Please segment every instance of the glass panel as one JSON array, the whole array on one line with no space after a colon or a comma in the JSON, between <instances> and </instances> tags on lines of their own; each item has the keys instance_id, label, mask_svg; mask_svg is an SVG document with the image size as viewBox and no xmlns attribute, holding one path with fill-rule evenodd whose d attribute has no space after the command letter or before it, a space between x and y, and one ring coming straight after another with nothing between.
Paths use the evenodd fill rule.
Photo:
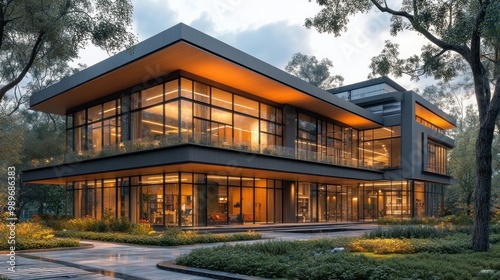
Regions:
<instances>
[{"instance_id":1,"label":"glass panel","mask_svg":"<svg viewBox=\"0 0 500 280\"><path fill-rule=\"evenodd\" d=\"M194 137L195 142L200 144L209 145L211 137L210 136L211 126L211 122L207 120L204 120L195 118L194 121Z\"/></svg>"},{"instance_id":2,"label":"glass panel","mask_svg":"<svg viewBox=\"0 0 500 280\"><path fill-rule=\"evenodd\" d=\"M68 152L76 150L74 144L74 130L72 129L70 129L66 131L66 149Z\"/></svg>"},{"instance_id":3,"label":"glass panel","mask_svg":"<svg viewBox=\"0 0 500 280\"><path fill-rule=\"evenodd\" d=\"M102 117L102 105L98 105L88 109L87 121L88 123L96 121L101 119Z\"/></svg>"},{"instance_id":4,"label":"glass panel","mask_svg":"<svg viewBox=\"0 0 500 280\"><path fill-rule=\"evenodd\" d=\"M88 125L88 142L89 140L91 146L90 149L94 151L100 151L102 148L103 135L102 134L102 122L99 122Z\"/></svg>"},{"instance_id":5,"label":"glass panel","mask_svg":"<svg viewBox=\"0 0 500 280\"><path fill-rule=\"evenodd\" d=\"M185 78L181 78L181 96L184 97L191 99L192 99L192 91L193 87L192 82L191 80Z\"/></svg>"},{"instance_id":6,"label":"glass panel","mask_svg":"<svg viewBox=\"0 0 500 280\"><path fill-rule=\"evenodd\" d=\"M125 217L129 220L131 218L130 213L130 187L128 179L121 179L120 181L119 179L120 185L119 189L118 187L119 192L118 197L119 195L119 216L121 217Z\"/></svg>"},{"instance_id":7,"label":"glass panel","mask_svg":"<svg viewBox=\"0 0 500 280\"><path fill-rule=\"evenodd\" d=\"M143 185L142 188L141 200L142 208L141 213L142 211L141 219L150 223L151 224L163 224L163 202L164 204L163 195L163 185Z\"/></svg>"},{"instance_id":8,"label":"glass panel","mask_svg":"<svg viewBox=\"0 0 500 280\"><path fill-rule=\"evenodd\" d=\"M194 99L205 103L210 103L210 88L209 86L195 81L194 84Z\"/></svg>"},{"instance_id":9,"label":"glass panel","mask_svg":"<svg viewBox=\"0 0 500 280\"><path fill-rule=\"evenodd\" d=\"M254 221L254 188L244 188L246 187L242 188L242 210L243 222L246 223L253 223Z\"/></svg>"},{"instance_id":10,"label":"glass panel","mask_svg":"<svg viewBox=\"0 0 500 280\"><path fill-rule=\"evenodd\" d=\"M255 101L236 95L234 95L234 111L237 112L248 114L257 117L259 117L259 103Z\"/></svg>"},{"instance_id":11,"label":"glass panel","mask_svg":"<svg viewBox=\"0 0 500 280\"><path fill-rule=\"evenodd\" d=\"M67 114L66 117L66 128L72 128L74 126L73 119L73 114Z\"/></svg>"},{"instance_id":12,"label":"glass panel","mask_svg":"<svg viewBox=\"0 0 500 280\"><path fill-rule=\"evenodd\" d=\"M390 150L391 158L391 167L398 167L400 166L401 158L401 138L397 137L399 138L393 138L392 141L391 152Z\"/></svg>"},{"instance_id":13,"label":"glass panel","mask_svg":"<svg viewBox=\"0 0 500 280\"><path fill-rule=\"evenodd\" d=\"M102 184L101 180L97 180L99 181L95 182L95 190L96 194L95 195L95 200L94 209L96 219L102 219L102 209L103 205L102 188Z\"/></svg>"},{"instance_id":14,"label":"glass panel","mask_svg":"<svg viewBox=\"0 0 500 280\"><path fill-rule=\"evenodd\" d=\"M276 122L279 123L283 123L283 116L282 109L278 108L276 108Z\"/></svg>"},{"instance_id":15,"label":"glass panel","mask_svg":"<svg viewBox=\"0 0 500 280\"><path fill-rule=\"evenodd\" d=\"M207 188L207 213L208 225L222 224L226 224L227 222L228 201L227 196L227 188L225 184L221 186L217 183L208 183Z\"/></svg>"},{"instance_id":16,"label":"glass panel","mask_svg":"<svg viewBox=\"0 0 500 280\"><path fill-rule=\"evenodd\" d=\"M202 226L207 225L207 200L206 202L207 190L206 185L199 184L195 184L194 186L193 184L193 206L194 204L193 211L193 219L194 217L193 225L196 226Z\"/></svg>"},{"instance_id":17,"label":"glass panel","mask_svg":"<svg viewBox=\"0 0 500 280\"><path fill-rule=\"evenodd\" d=\"M261 103L260 106L260 117L264 119L272 121L276 121L276 108L272 106L265 104Z\"/></svg>"},{"instance_id":18,"label":"glass panel","mask_svg":"<svg viewBox=\"0 0 500 280\"><path fill-rule=\"evenodd\" d=\"M389 167L389 153L391 145L391 139L387 139L383 140L377 140L373 141L373 151L374 157L373 161L374 163L374 167L378 169L387 168Z\"/></svg>"},{"instance_id":19,"label":"glass panel","mask_svg":"<svg viewBox=\"0 0 500 280\"><path fill-rule=\"evenodd\" d=\"M80 111L74 114L74 126L77 126L85 124L85 110L81 111Z\"/></svg>"},{"instance_id":20,"label":"glass panel","mask_svg":"<svg viewBox=\"0 0 500 280\"><path fill-rule=\"evenodd\" d=\"M130 107L131 105L131 110L135 110L141 108L141 105L140 92L137 92L131 95L131 100Z\"/></svg>"},{"instance_id":21,"label":"glass panel","mask_svg":"<svg viewBox=\"0 0 500 280\"><path fill-rule=\"evenodd\" d=\"M163 102L163 85L162 84L141 91L141 107L145 107L156 104L162 102Z\"/></svg>"},{"instance_id":22,"label":"glass panel","mask_svg":"<svg viewBox=\"0 0 500 280\"><path fill-rule=\"evenodd\" d=\"M178 225L179 217L178 194L179 188L179 184L165 184L165 215L166 225L174 226ZM170 181L176 181L176 179L169 179L177 176L172 174L165 177L167 183Z\"/></svg>"},{"instance_id":23,"label":"glass panel","mask_svg":"<svg viewBox=\"0 0 500 280\"><path fill-rule=\"evenodd\" d=\"M163 108L162 104L157 106L153 107L137 112L132 115L133 121L133 125L134 123L136 128L133 132L133 139L140 138L146 138L158 136L163 134Z\"/></svg>"},{"instance_id":24,"label":"glass panel","mask_svg":"<svg viewBox=\"0 0 500 280\"><path fill-rule=\"evenodd\" d=\"M373 138L373 130L366 130L368 131L364 131L364 133L362 141L372 140Z\"/></svg>"},{"instance_id":25,"label":"glass panel","mask_svg":"<svg viewBox=\"0 0 500 280\"><path fill-rule=\"evenodd\" d=\"M261 131L273 134L276 134L276 125L273 123L261 120L260 125L260 129Z\"/></svg>"},{"instance_id":26,"label":"glass panel","mask_svg":"<svg viewBox=\"0 0 500 280\"><path fill-rule=\"evenodd\" d=\"M193 194L192 185L190 184L182 184L181 195L181 225L184 226L192 226L193 224Z\"/></svg>"},{"instance_id":27,"label":"glass panel","mask_svg":"<svg viewBox=\"0 0 500 280\"><path fill-rule=\"evenodd\" d=\"M217 122L232 125L232 112L227 111L214 108L212 108L212 120Z\"/></svg>"},{"instance_id":28,"label":"glass panel","mask_svg":"<svg viewBox=\"0 0 500 280\"><path fill-rule=\"evenodd\" d=\"M384 127L385 128L374 129L373 132L373 139L379 139L390 138L392 130Z\"/></svg>"},{"instance_id":29,"label":"glass panel","mask_svg":"<svg viewBox=\"0 0 500 280\"><path fill-rule=\"evenodd\" d=\"M210 107L206 105L198 104L195 103L194 106L194 116L206 119L210 119Z\"/></svg>"},{"instance_id":30,"label":"glass panel","mask_svg":"<svg viewBox=\"0 0 500 280\"><path fill-rule=\"evenodd\" d=\"M118 111L117 112L116 100L115 100L108 102L104 103L104 107L103 116L104 118L111 117L116 115Z\"/></svg>"},{"instance_id":31,"label":"glass panel","mask_svg":"<svg viewBox=\"0 0 500 280\"><path fill-rule=\"evenodd\" d=\"M255 188L255 222L258 223L263 223L267 221L266 216L267 211L266 194L267 193L265 188Z\"/></svg>"},{"instance_id":32,"label":"glass panel","mask_svg":"<svg viewBox=\"0 0 500 280\"><path fill-rule=\"evenodd\" d=\"M297 201L297 222L309 222L311 218L310 205L311 207L310 194L311 189L309 183L300 183L298 184Z\"/></svg>"},{"instance_id":33,"label":"glass panel","mask_svg":"<svg viewBox=\"0 0 500 280\"><path fill-rule=\"evenodd\" d=\"M76 127L74 131L74 151L78 153L79 154L83 153L81 152L86 148L84 147L85 141L85 137L84 128L82 127Z\"/></svg>"},{"instance_id":34,"label":"glass panel","mask_svg":"<svg viewBox=\"0 0 500 280\"><path fill-rule=\"evenodd\" d=\"M178 79L165 83L165 100L167 100L167 101L178 97L178 83L179 83Z\"/></svg>"},{"instance_id":35,"label":"glass panel","mask_svg":"<svg viewBox=\"0 0 500 280\"><path fill-rule=\"evenodd\" d=\"M116 124L116 120L114 119L109 119L104 121L104 136L103 134L104 142L104 146L109 145L116 144L117 142L118 137L116 137L120 134L119 129Z\"/></svg>"},{"instance_id":36,"label":"glass panel","mask_svg":"<svg viewBox=\"0 0 500 280\"><path fill-rule=\"evenodd\" d=\"M232 143L232 126L218 123L214 122L212 122L210 131L211 137L211 141L216 144L225 146L233 144Z\"/></svg>"},{"instance_id":37,"label":"glass panel","mask_svg":"<svg viewBox=\"0 0 500 280\"><path fill-rule=\"evenodd\" d=\"M181 102L181 131L182 141L187 143L189 136L191 136L192 130L192 102L191 102L183 100Z\"/></svg>"},{"instance_id":38,"label":"glass panel","mask_svg":"<svg viewBox=\"0 0 500 280\"><path fill-rule=\"evenodd\" d=\"M165 104L165 126L166 134L178 134L178 129L179 125L178 120L178 101L173 101L175 102L170 102Z\"/></svg>"},{"instance_id":39,"label":"glass panel","mask_svg":"<svg viewBox=\"0 0 500 280\"><path fill-rule=\"evenodd\" d=\"M107 218L116 217L117 212L116 211L116 182L113 178L108 180L104 180L103 190L104 192L104 218Z\"/></svg>"},{"instance_id":40,"label":"glass panel","mask_svg":"<svg viewBox=\"0 0 500 280\"><path fill-rule=\"evenodd\" d=\"M227 109L232 110L232 102L233 104L232 98L232 94L228 92L216 88L212 88L212 105L222 107Z\"/></svg>"},{"instance_id":41,"label":"glass panel","mask_svg":"<svg viewBox=\"0 0 500 280\"><path fill-rule=\"evenodd\" d=\"M234 144L239 145L245 145L251 148L258 146L259 137L258 120L253 118L248 117L236 114L234 116Z\"/></svg>"},{"instance_id":42,"label":"glass panel","mask_svg":"<svg viewBox=\"0 0 500 280\"><path fill-rule=\"evenodd\" d=\"M240 192L240 187L229 187L229 195L228 199L229 213L228 215L230 224L231 223L238 223L242 224L243 220L241 216L242 212Z\"/></svg>"}]
</instances>

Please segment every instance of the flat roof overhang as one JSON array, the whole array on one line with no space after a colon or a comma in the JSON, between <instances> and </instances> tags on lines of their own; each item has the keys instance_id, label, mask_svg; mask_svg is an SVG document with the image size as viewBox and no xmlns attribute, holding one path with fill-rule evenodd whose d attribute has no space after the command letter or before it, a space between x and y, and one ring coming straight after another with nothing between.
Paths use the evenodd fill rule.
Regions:
<instances>
[{"instance_id":1,"label":"flat roof overhang","mask_svg":"<svg viewBox=\"0 0 500 280\"><path fill-rule=\"evenodd\" d=\"M179 24L135 46L132 51L124 51L82 71L64 80L33 95L30 100L30 105L33 110L63 115L70 109L86 103L129 88L146 84L150 80L178 70L183 70L202 77L280 104L288 104L321 114L358 129L380 127L383 122L382 117L335 96L328 92L311 85L287 73L183 24Z\"/></svg>"},{"instance_id":2,"label":"flat roof overhang","mask_svg":"<svg viewBox=\"0 0 500 280\"><path fill-rule=\"evenodd\" d=\"M191 172L218 175L239 176L325 183L330 184L354 184L360 181L384 180L383 172L379 171L362 169L298 160L231 150L227 149L219 149L193 144L182 144L177 146L124 154L49 167L26 170L22 172L22 183L39 184L66 184L66 182L134 176L176 172Z\"/></svg>"},{"instance_id":3,"label":"flat roof overhang","mask_svg":"<svg viewBox=\"0 0 500 280\"><path fill-rule=\"evenodd\" d=\"M415 108L415 112L416 116L420 117L435 125L440 128L445 130L452 129L456 128L456 120L438 108L438 107L417 95L415 93L416 99Z\"/></svg>"}]
</instances>

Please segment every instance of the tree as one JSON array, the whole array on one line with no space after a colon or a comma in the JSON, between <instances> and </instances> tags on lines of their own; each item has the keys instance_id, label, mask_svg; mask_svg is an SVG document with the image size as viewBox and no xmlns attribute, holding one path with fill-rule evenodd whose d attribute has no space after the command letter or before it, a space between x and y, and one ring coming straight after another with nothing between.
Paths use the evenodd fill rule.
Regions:
<instances>
[{"instance_id":1,"label":"tree","mask_svg":"<svg viewBox=\"0 0 500 280\"><path fill-rule=\"evenodd\" d=\"M449 156L449 169L457 183L450 187L456 193L455 202L460 203L459 208L465 208L466 214L469 215L471 214L473 198L474 198L474 189L477 178L477 174L475 169L470 167L470 162L474 161L475 155L475 151L474 138L476 137L478 128L477 112L471 106L467 110L467 114L461 129L460 129L455 138L456 142L456 147L451 152Z\"/></svg>"},{"instance_id":2,"label":"tree","mask_svg":"<svg viewBox=\"0 0 500 280\"><path fill-rule=\"evenodd\" d=\"M330 69L333 68L333 63L329 59L325 58L320 61L314 56L310 56L299 53L294 54L291 61L287 65L285 68L286 71L303 80L304 80L313 85L323 89L330 89L336 87L341 86L343 81L343 77L339 75L330 76Z\"/></svg>"},{"instance_id":3,"label":"tree","mask_svg":"<svg viewBox=\"0 0 500 280\"><path fill-rule=\"evenodd\" d=\"M49 114L29 111L24 109L19 111L17 115L21 116L23 120L23 149L21 153L21 164L17 166L18 171L31 168L31 159L45 159L63 154L65 150L65 121L63 116L53 116ZM65 203L66 191L64 186L29 184L22 184L19 188L17 193L16 202L17 206L16 213L19 218L23 209L28 206L37 208L38 214L43 214L47 211L51 211L57 214L61 211Z\"/></svg>"},{"instance_id":4,"label":"tree","mask_svg":"<svg viewBox=\"0 0 500 280\"><path fill-rule=\"evenodd\" d=\"M318 31L333 33L336 37L345 30L350 17L358 13L366 13L373 8L381 12L391 15L390 33L394 36L405 30L417 32L430 42L422 48L421 53L404 59L399 58L398 45L387 40L381 55L373 58L370 66L373 74L385 75L391 73L398 77L406 73L416 79L421 76L433 76L444 81L448 81L467 70L471 71L479 114L479 129L475 146L477 179L476 184L476 197L474 207L474 228L472 236L472 246L475 251L487 251L489 246L489 228L491 201L492 165L492 144L496 119L500 110L500 87L495 87L500 81L500 9L500 1L490 0L459 0L455 1L421 0L402 1L398 8L390 7L386 0L349 0L345 1L317 0L316 2L322 7L321 11L312 18L306 19L306 27L315 27Z\"/></svg>"},{"instance_id":5,"label":"tree","mask_svg":"<svg viewBox=\"0 0 500 280\"><path fill-rule=\"evenodd\" d=\"M136 39L134 35L127 30L131 27L132 17L132 5L130 0L1 0L0 5L0 56L2 60L0 67L0 101L11 90L21 83L28 75L56 67L78 57L78 51L91 43L109 52L115 52L134 43Z\"/></svg>"}]
</instances>

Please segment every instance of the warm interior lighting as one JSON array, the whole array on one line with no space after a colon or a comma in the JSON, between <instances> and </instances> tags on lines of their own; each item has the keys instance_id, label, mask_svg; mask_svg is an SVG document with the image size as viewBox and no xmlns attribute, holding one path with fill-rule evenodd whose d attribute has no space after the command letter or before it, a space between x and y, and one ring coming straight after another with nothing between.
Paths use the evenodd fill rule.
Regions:
<instances>
[{"instance_id":1,"label":"warm interior lighting","mask_svg":"<svg viewBox=\"0 0 500 280\"><path fill-rule=\"evenodd\" d=\"M244 181L249 181L253 180L258 181L261 179L257 178L249 178L231 177L230 180L240 180L240 179ZM227 179L227 176L213 175L207 175L207 179Z\"/></svg>"},{"instance_id":2,"label":"warm interior lighting","mask_svg":"<svg viewBox=\"0 0 500 280\"><path fill-rule=\"evenodd\" d=\"M444 129L452 129L456 126L452 124L443 118L436 114L432 112L428 109L424 107L421 104L417 103L415 105L415 115L419 117L434 125L439 128Z\"/></svg>"},{"instance_id":3,"label":"warm interior lighting","mask_svg":"<svg viewBox=\"0 0 500 280\"><path fill-rule=\"evenodd\" d=\"M369 150L359 147L358 150L368 151L369 152L374 152L372 153L380 155L382 156L386 156L384 157L388 156L388 153L382 153L371 150Z\"/></svg>"},{"instance_id":4,"label":"warm interior lighting","mask_svg":"<svg viewBox=\"0 0 500 280\"><path fill-rule=\"evenodd\" d=\"M150 100L158 98L163 96L164 95L166 96L167 95L178 92L178 90L171 90L173 91L166 92L163 94L157 95L146 99L146 101L150 101Z\"/></svg>"}]
</instances>

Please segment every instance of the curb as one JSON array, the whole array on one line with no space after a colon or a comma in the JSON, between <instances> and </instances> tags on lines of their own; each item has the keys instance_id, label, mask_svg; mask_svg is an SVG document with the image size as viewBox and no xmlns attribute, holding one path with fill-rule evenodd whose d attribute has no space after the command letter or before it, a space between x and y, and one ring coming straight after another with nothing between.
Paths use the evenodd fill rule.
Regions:
<instances>
[{"instance_id":1,"label":"curb","mask_svg":"<svg viewBox=\"0 0 500 280\"><path fill-rule=\"evenodd\" d=\"M173 262L175 261L163 261L165 262L160 262L156 265L159 269L181 273L210 278L214 279L227 280L263 280L269 278L262 278L253 276L249 276L218 271L190 267L178 265Z\"/></svg>"}]
</instances>

